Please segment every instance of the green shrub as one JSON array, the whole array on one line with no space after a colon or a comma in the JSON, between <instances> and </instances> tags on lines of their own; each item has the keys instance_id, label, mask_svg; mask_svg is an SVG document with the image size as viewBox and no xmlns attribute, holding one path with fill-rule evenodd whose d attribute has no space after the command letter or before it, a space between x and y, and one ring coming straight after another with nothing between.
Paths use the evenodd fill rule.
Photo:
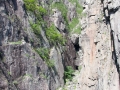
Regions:
<instances>
[{"instance_id":1,"label":"green shrub","mask_svg":"<svg viewBox=\"0 0 120 90\"><path fill-rule=\"evenodd\" d=\"M50 68L54 67L54 61L53 61L49 59L46 63L47 63L48 67L52 67Z\"/></svg>"},{"instance_id":2,"label":"green shrub","mask_svg":"<svg viewBox=\"0 0 120 90\"><path fill-rule=\"evenodd\" d=\"M27 10L30 11L34 12L36 9L36 0L24 0L25 5Z\"/></svg>"},{"instance_id":3,"label":"green shrub","mask_svg":"<svg viewBox=\"0 0 120 90\"><path fill-rule=\"evenodd\" d=\"M72 79L74 70L73 69L71 66L67 66L64 73L65 79L73 80Z\"/></svg>"},{"instance_id":4,"label":"green shrub","mask_svg":"<svg viewBox=\"0 0 120 90\"><path fill-rule=\"evenodd\" d=\"M51 25L50 27L46 29L46 35L50 42L51 43L55 44L59 43L63 45L64 43L65 45L65 40L61 34L60 35L60 31L59 33L58 31L54 25Z\"/></svg>"},{"instance_id":5,"label":"green shrub","mask_svg":"<svg viewBox=\"0 0 120 90\"><path fill-rule=\"evenodd\" d=\"M49 49L45 48L38 48L34 50L36 50L36 51L42 59L47 60L45 59L49 59Z\"/></svg>"},{"instance_id":6,"label":"green shrub","mask_svg":"<svg viewBox=\"0 0 120 90\"><path fill-rule=\"evenodd\" d=\"M38 9L40 13L40 15L45 15L47 13L46 9L41 6L37 6Z\"/></svg>"},{"instance_id":7,"label":"green shrub","mask_svg":"<svg viewBox=\"0 0 120 90\"><path fill-rule=\"evenodd\" d=\"M39 6L37 0L24 0L24 1L27 11L30 11L34 13L37 19L41 20L43 15L45 15L47 13L46 9L41 6Z\"/></svg>"},{"instance_id":8,"label":"green shrub","mask_svg":"<svg viewBox=\"0 0 120 90\"><path fill-rule=\"evenodd\" d=\"M38 4L37 0L24 0L25 6L27 10L27 11L32 12L35 16L35 22L34 23L30 22L31 28L32 28L34 33L39 36L41 32L40 31L40 25L41 27L44 22L43 17L42 19L43 15L47 14L47 13L46 9L39 5Z\"/></svg>"},{"instance_id":9,"label":"green shrub","mask_svg":"<svg viewBox=\"0 0 120 90\"><path fill-rule=\"evenodd\" d=\"M67 21L67 8L64 3L60 2L57 2L53 4L52 7L53 8L57 8L62 14L63 18Z\"/></svg>"},{"instance_id":10,"label":"green shrub","mask_svg":"<svg viewBox=\"0 0 120 90\"><path fill-rule=\"evenodd\" d=\"M49 67L53 67L54 66L54 62L53 64L52 60L49 59L49 49L45 48L38 48L34 50L39 54L39 55L46 63L48 66Z\"/></svg>"},{"instance_id":11,"label":"green shrub","mask_svg":"<svg viewBox=\"0 0 120 90\"><path fill-rule=\"evenodd\" d=\"M47 13L46 9L41 6L36 6L35 15L38 20L43 22L43 18L42 20L43 15L46 15Z\"/></svg>"},{"instance_id":12,"label":"green shrub","mask_svg":"<svg viewBox=\"0 0 120 90\"><path fill-rule=\"evenodd\" d=\"M40 35L41 31L40 33L40 25L38 23L34 23L30 22L30 25L33 31L36 35Z\"/></svg>"}]
</instances>

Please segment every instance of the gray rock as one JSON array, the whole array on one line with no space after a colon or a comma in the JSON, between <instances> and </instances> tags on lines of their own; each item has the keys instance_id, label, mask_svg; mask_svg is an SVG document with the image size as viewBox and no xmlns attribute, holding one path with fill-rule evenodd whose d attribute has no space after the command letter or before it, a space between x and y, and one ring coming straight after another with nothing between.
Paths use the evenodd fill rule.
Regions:
<instances>
[{"instance_id":1,"label":"gray rock","mask_svg":"<svg viewBox=\"0 0 120 90\"><path fill-rule=\"evenodd\" d=\"M52 21L53 21L55 26L61 31L64 31L65 27L64 23L62 22L64 22L63 19L62 15L60 11L56 9L51 10L54 12L52 17Z\"/></svg>"},{"instance_id":2,"label":"gray rock","mask_svg":"<svg viewBox=\"0 0 120 90\"><path fill-rule=\"evenodd\" d=\"M76 3L73 3L69 2L68 5L68 14L67 12L68 16L67 16L69 20L70 21L77 16L76 9Z\"/></svg>"},{"instance_id":3,"label":"gray rock","mask_svg":"<svg viewBox=\"0 0 120 90\"><path fill-rule=\"evenodd\" d=\"M72 39L70 40L74 43L72 44L78 44L79 40L79 35L77 34L72 34L70 38Z\"/></svg>"}]
</instances>

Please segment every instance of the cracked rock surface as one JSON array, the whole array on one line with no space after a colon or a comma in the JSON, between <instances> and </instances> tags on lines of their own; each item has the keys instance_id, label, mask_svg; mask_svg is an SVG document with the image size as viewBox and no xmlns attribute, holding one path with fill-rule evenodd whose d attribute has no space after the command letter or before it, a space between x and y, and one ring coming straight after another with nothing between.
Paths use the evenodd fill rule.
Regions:
<instances>
[{"instance_id":1,"label":"cracked rock surface","mask_svg":"<svg viewBox=\"0 0 120 90\"><path fill-rule=\"evenodd\" d=\"M35 13L37 13L37 10L31 12L27 11L25 5L24 0L0 0L0 90L120 90L120 0L75 0L77 3L73 2L74 0L38 0L36 7L37 6L41 6L47 10L48 14L46 15L42 15L41 18L47 22L41 24L40 30L40 34L36 35L32 29L30 20L35 24L37 17L36 19ZM46 28L52 24L54 25L58 33L65 39L65 43L62 45L60 42L52 44L51 43L46 34ZM65 79L65 70L67 66L71 66L72 68L77 70L73 74L73 78L71 81ZM56 8L52 7L52 4L54 7L54 3L60 3L64 6L67 11L63 18L62 11ZM37 48L42 48L48 50L49 63L44 60L45 56L40 56L41 53L44 54L45 50L41 51L38 53L36 52ZM78 23L74 26L73 26L70 35L68 32L70 28L70 24L76 18ZM78 14L77 7L81 3L83 8L82 14ZM74 33L75 30L81 31L81 33ZM54 65L50 67L50 64Z\"/></svg>"},{"instance_id":2,"label":"cracked rock surface","mask_svg":"<svg viewBox=\"0 0 120 90\"><path fill-rule=\"evenodd\" d=\"M120 22L119 18L120 14L120 1L118 0L85 0L83 4L84 8L84 12L86 13L86 17L82 17L81 23L82 29L81 33L79 36L79 44L83 53L83 56L81 64L81 70L76 71L75 76L74 76L72 81L68 81L64 87L65 89L70 90L120 90L120 83L119 85L120 79L120 75L119 77L120 71L120 59L119 54L120 50L119 49L120 45L119 40L120 34L119 36L120 28Z\"/></svg>"}]
</instances>

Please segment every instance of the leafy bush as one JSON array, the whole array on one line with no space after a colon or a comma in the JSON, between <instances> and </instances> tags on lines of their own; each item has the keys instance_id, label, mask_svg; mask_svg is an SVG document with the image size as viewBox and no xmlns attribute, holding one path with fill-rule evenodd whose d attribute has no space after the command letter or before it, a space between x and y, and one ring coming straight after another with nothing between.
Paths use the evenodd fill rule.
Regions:
<instances>
[{"instance_id":1,"label":"leafy bush","mask_svg":"<svg viewBox=\"0 0 120 90\"><path fill-rule=\"evenodd\" d=\"M36 0L24 0L25 5L27 10L29 11L33 11L31 12L35 11L36 7Z\"/></svg>"},{"instance_id":2,"label":"leafy bush","mask_svg":"<svg viewBox=\"0 0 120 90\"><path fill-rule=\"evenodd\" d=\"M54 25L51 25L50 27L46 29L46 34L47 38L51 41L50 42L55 44L59 43L63 45L64 43L65 45L65 40L62 36L58 31Z\"/></svg>"},{"instance_id":3,"label":"leafy bush","mask_svg":"<svg viewBox=\"0 0 120 90\"><path fill-rule=\"evenodd\" d=\"M49 59L49 50L46 48L39 48L35 49L38 54L39 54L41 58L45 60L48 59Z\"/></svg>"},{"instance_id":4,"label":"leafy bush","mask_svg":"<svg viewBox=\"0 0 120 90\"><path fill-rule=\"evenodd\" d=\"M53 67L54 65L54 64L49 58L49 49L45 48L39 48L35 49L35 50L39 55L46 63L48 66L49 67Z\"/></svg>"},{"instance_id":5,"label":"leafy bush","mask_svg":"<svg viewBox=\"0 0 120 90\"><path fill-rule=\"evenodd\" d=\"M31 27L33 30L33 31L36 35L40 35L40 27L43 23L44 21L42 17L43 17L43 14L44 16L47 12L46 9L41 6L39 6L37 0L24 0L25 6L27 10L28 11L32 12L35 16L35 23L30 22Z\"/></svg>"},{"instance_id":6,"label":"leafy bush","mask_svg":"<svg viewBox=\"0 0 120 90\"><path fill-rule=\"evenodd\" d=\"M45 15L47 13L46 9L45 9L41 6L37 6L38 9L40 13L40 15Z\"/></svg>"},{"instance_id":7,"label":"leafy bush","mask_svg":"<svg viewBox=\"0 0 120 90\"><path fill-rule=\"evenodd\" d=\"M46 9L41 6L36 6L35 15L37 19L43 22L42 16L47 14L47 13Z\"/></svg>"},{"instance_id":8,"label":"leafy bush","mask_svg":"<svg viewBox=\"0 0 120 90\"><path fill-rule=\"evenodd\" d=\"M41 16L45 15L47 13L46 9L44 9L41 5L40 7L37 3L37 0L24 0L25 5L27 10L33 12L37 18L37 19L41 20Z\"/></svg>"},{"instance_id":9,"label":"leafy bush","mask_svg":"<svg viewBox=\"0 0 120 90\"><path fill-rule=\"evenodd\" d=\"M40 35L41 31L40 33L40 25L38 23L34 23L30 22L30 25L33 30L33 31L36 35Z\"/></svg>"},{"instance_id":10,"label":"leafy bush","mask_svg":"<svg viewBox=\"0 0 120 90\"><path fill-rule=\"evenodd\" d=\"M71 66L67 66L64 73L65 77L65 79L73 80L72 79L74 70L73 69Z\"/></svg>"}]
</instances>

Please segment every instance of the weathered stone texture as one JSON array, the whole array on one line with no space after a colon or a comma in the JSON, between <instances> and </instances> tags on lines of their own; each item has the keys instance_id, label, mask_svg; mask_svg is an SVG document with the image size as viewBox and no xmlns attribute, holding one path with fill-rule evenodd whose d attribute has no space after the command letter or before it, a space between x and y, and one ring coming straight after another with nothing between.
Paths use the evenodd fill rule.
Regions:
<instances>
[{"instance_id":1,"label":"weathered stone texture","mask_svg":"<svg viewBox=\"0 0 120 90\"><path fill-rule=\"evenodd\" d=\"M26 11L25 6L23 0L0 0L0 90L55 90L59 87L63 87L64 83L64 70L66 66L72 66L75 70L75 68L79 70L75 72L72 82L67 82L65 86L66 90L120 90L120 42L120 0L77 0L82 4L84 8L83 12L85 15L77 18L81 21L81 30L82 28L81 34L72 34L69 39L66 32L66 23L63 17L61 12L57 9L52 9L54 14L50 15L44 16L44 20L46 20L47 24L54 24L60 33L67 39L66 43L67 44L63 46L59 44L51 46L45 34L45 28L41 26L41 35L36 36L31 29L29 21L30 20L34 22L35 20L35 15ZM35 52L35 48L39 48L44 47L50 49L50 61L54 63L54 67L49 67L43 59ZM75 17L77 17L76 6L77 4L69 2L69 0L62 0L63 3L68 8L67 17L69 22ZM49 10L50 4L57 2L58 4L61 0L39 0L42 6ZM80 24L78 22L77 28Z\"/></svg>"},{"instance_id":2,"label":"weathered stone texture","mask_svg":"<svg viewBox=\"0 0 120 90\"><path fill-rule=\"evenodd\" d=\"M83 3L84 11L82 12L86 13L86 17L82 17L81 23L82 25L82 31L80 35L79 36L79 44L83 53L82 66L82 67L81 71L77 72L77 75L75 72L75 76L72 81L73 82L68 82L65 86L66 89L69 90L113 90L120 90L120 83L119 85L120 80L119 73L120 73L119 68L120 64L119 55L119 36L120 24L119 20L120 12L119 6L120 8L120 1L118 0L81 0Z\"/></svg>"},{"instance_id":3,"label":"weathered stone texture","mask_svg":"<svg viewBox=\"0 0 120 90\"><path fill-rule=\"evenodd\" d=\"M64 85L64 71L65 65L70 65L74 67L74 61L76 56L74 47L70 39L68 39L67 44L68 45L62 46L57 46L53 45L53 49L50 45L49 41L46 36L45 33L45 28L40 28L41 30L41 34L40 36L36 36L33 32L30 26L29 20L33 21L34 23L35 19L35 15L27 12L24 4L23 0L0 0L0 90L55 90L59 87ZM46 16L48 19L48 23L50 18L52 18L51 20L61 33L65 30L65 26L63 17L62 16L60 11L54 11L57 12L52 15L54 16ZM35 52L35 48L41 48L39 47L44 47L50 49L50 60L54 62L54 66L53 67L49 67L43 59ZM47 0L38 0L43 4L42 6L48 8L47 4L51 3ZM59 0L58 0L54 0L52 1L59 2ZM65 50L64 47L68 49ZM47 20L46 17L45 20Z\"/></svg>"}]
</instances>

